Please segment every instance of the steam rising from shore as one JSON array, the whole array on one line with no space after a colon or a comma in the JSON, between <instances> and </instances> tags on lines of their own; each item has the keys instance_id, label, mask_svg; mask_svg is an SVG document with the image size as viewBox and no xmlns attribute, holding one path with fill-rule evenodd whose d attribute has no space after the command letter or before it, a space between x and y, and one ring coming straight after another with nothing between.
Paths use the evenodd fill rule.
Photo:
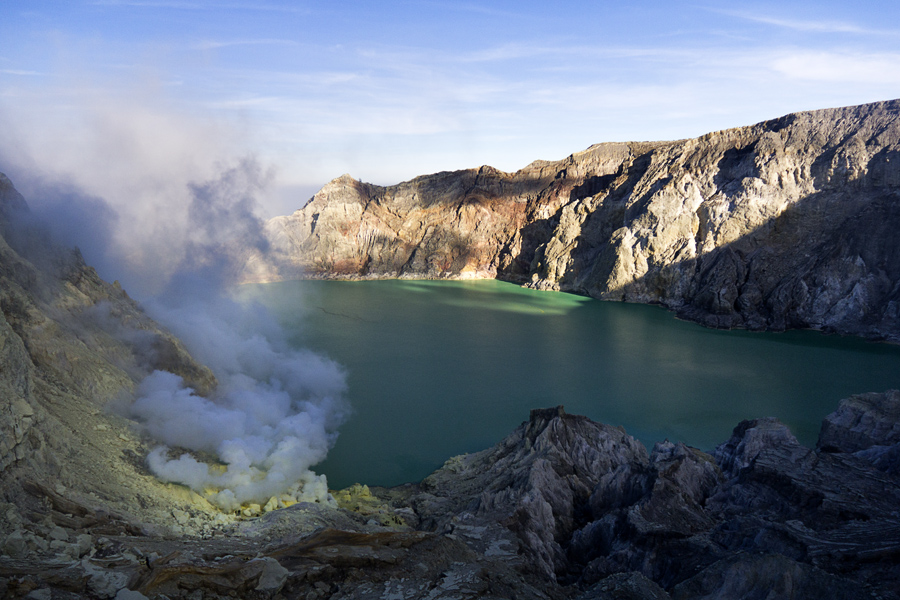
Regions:
<instances>
[{"instance_id":1,"label":"steam rising from shore","mask_svg":"<svg viewBox=\"0 0 900 600\"><path fill-rule=\"evenodd\" d=\"M201 182L186 182L179 198L163 197L153 221L144 221L145 232L135 227L135 212L127 197L116 202L59 179L36 177L26 194L37 192L27 222L39 221L57 243L81 247L86 258L106 279L121 279L152 317L180 338L193 356L212 370L218 385L204 398L177 375L145 367L133 401L121 410L143 431L161 444L148 456L148 467L162 480L187 485L226 511L254 503L272 508L298 501L331 501L324 476L315 475L310 468L324 459L348 410L344 400L345 376L340 366L320 356L291 346L280 326L260 306L237 302L230 296L249 252L267 252L261 221L255 214L257 198L272 177L255 159L246 158L219 169L218 174ZM100 305L85 314L99 320L107 331L134 347L137 356L149 356L147 336L110 318ZM40 253L42 243L22 244Z\"/></svg>"},{"instance_id":2,"label":"steam rising from shore","mask_svg":"<svg viewBox=\"0 0 900 600\"><path fill-rule=\"evenodd\" d=\"M226 295L236 282L247 248L266 249L259 219L254 216L255 193L264 185L265 174L254 160L244 160L207 182L190 185L191 202L188 208L191 236L180 264L162 294L144 303L149 313L181 339L196 359L210 367L218 380L218 386L208 399L199 395L173 373L155 371L144 379L128 412L148 434L165 445L153 450L148 459L151 470L161 479L187 485L227 511L249 503L267 504L272 507L295 501L329 501L325 477L315 475L309 468L323 460L336 438L336 430L344 416L345 375L336 364L310 352L290 348L280 327L259 307L239 304ZM213 465L185 452L173 457L172 446L214 456Z\"/></svg>"},{"instance_id":3,"label":"steam rising from shore","mask_svg":"<svg viewBox=\"0 0 900 600\"><path fill-rule=\"evenodd\" d=\"M278 324L260 307L237 303L229 297L249 252L264 253L268 250L257 208L273 186L275 174L252 157L238 160L255 137L252 122L227 121L207 112L201 115L174 107L152 81L125 82L118 94L88 81L71 80L71 99L63 118L48 122L48 115L61 114L44 108L39 99L15 112L0 108L0 122L6 131L0 142L0 170L9 174L31 207L31 217L41 222L58 244L79 246L85 258L108 281L117 280L159 322L178 336L194 357L211 368L219 384L204 399L176 375L144 365L135 400L122 410L161 445L149 457L150 468L161 479L186 484L229 511L244 503L328 498L324 479L309 469L324 458L348 409L344 403L345 375L337 365L313 353L292 348ZM135 348L136 355L151 356L145 332L112 321L99 305L93 313L111 333Z\"/></svg>"},{"instance_id":4,"label":"steam rising from shore","mask_svg":"<svg viewBox=\"0 0 900 600\"><path fill-rule=\"evenodd\" d=\"M333 443L343 414L344 378L339 366L310 352L292 350L246 326L251 311L220 298L216 302L171 309L155 309L151 312L173 325L176 333L216 374L220 384L211 398L203 398L185 385L180 376L157 370L142 381L129 412L151 436L170 447L185 448L214 455L222 467L207 464L186 453L174 458L166 446L157 448L149 455L149 467L160 479L184 484L205 495L223 509L234 510L250 502L264 504L273 497L280 506L289 501L325 501L329 498L324 477L314 475L309 468L323 460Z\"/></svg>"}]
</instances>

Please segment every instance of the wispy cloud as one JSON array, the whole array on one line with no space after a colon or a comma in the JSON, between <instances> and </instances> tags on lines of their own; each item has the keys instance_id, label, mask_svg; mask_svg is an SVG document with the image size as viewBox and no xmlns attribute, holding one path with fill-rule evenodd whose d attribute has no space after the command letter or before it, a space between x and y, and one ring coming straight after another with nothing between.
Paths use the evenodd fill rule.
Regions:
<instances>
[{"instance_id":1,"label":"wispy cloud","mask_svg":"<svg viewBox=\"0 0 900 600\"><path fill-rule=\"evenodd\" d=\"M32 76L42 75L42 73L35 71L28 70L6 69L0 69L0 73L11 75Z\"/></svg>"},{"instance_id":2,"label":"wispy cloud","mask_svg":"<svg viewBox=\"0 0 900 600\"><path fill-rule=\"evenodd\" d=\"M586 120L602 118L602 111L665 105L671 114L687 115L702 101L712 106L730 89L743 89L754 84L770 99L788 82L805 87L844 82L883 88L900 79L886 74L900 73L900 55L818 52L789 47L766 49L737 47L712 53L707 48L585 45L533 46L506 45L462 55L402 46L347 47L345 58L352 56L352 69L298 73L283 71L245 70L215 78L241 81L240 89L266 92L218 100L208 105L212 109L250 108L265 114L267 122L290 122L306 135L322 140L351 138L355 135L377 136L449 134L493 128L498 122L531 123L541 119L556 119L555 110L580 115ZM529 54L537 58L511 77L502 60Z\"/></svg>"},{"instance_id":3,"label":"wispy cloud","mask_svg":"<svg viewBox=\"0 0 900 600\"><path fill-rule=\"evenodd\" d=\"M410 5L427 6L441 9L478 14L489 16L511 18L520 18L524 15L517 13L495 9L481 4L464 2L442 2L421 0L419 1L409 2Z\"/></svg>"},{"instance_id":4,"label":"wispy cloud","mask_svg":"<svg viewBox=\"0 0 900 600\"><path fill-rule=\"evenodd\" d=\"M770 15L751 13L752 12L710 8L709 11L738 18L744 20L799 31L817 33L841 33L863 35L900 36L900 30L894 29L876 29L865 27L849 21L827 21L800 19L784 18Z\"/></svg>"},{"instance_id":5,"label":"wispy cloud","mask_svg":"<svg viewBox=\"0 0 900 600\"><path fill-rule=\"evenodd\" d=\"M421 173L485 163L515 169L535 158L555 158L600 141L682 138L771 118L797 110L846 105L896 97L900 88L900 52L889 28L900 26L871 14L825 9L806 15L778 6L764 11L704 9L672 20L673 11L628 10L598 24L606 35L589 35L546 5L504 3L499 10L467 0L414 0L366 10L283 0L221 0L83 0L137 17L152 13L179 13L178 21L197 26L161 28L148 35L143 28L168 20L141 20L133 45L91 37L56 40L61 57L56 63L20 55L27 44L6 44L0 63L0 92L9 122L47 133L38 151L73 174L88 172L81 160L107 165L130 159L146 164L166 142L176 149L165 153L183 162L204 155L214 156L225 142L193 149L174 133L187 128L180 116L209 120L212 131L195 137L213 140L224 134L232 144L249 146L265 160L278 163L293 183L321 183L343 171L378 182L395 182ZM84 152L97 126L120 114L130 117L119 129L135 131L120 148L142 149L144 139L157 141L143 154ZM91 108L117 91L125 98L144 97L148 89L164 98L160 103L178 113L171 128L155 122L154 113L112 104L100 115ZM101 89L94 95L49 89L81 72ZM316 18L306 19L275 11L297 10L296 5L313 10ZM54 129L79 142L63 154ZM216 12L220 6L262 11L245 20L237 10ZM84 125L74 132L72 115L84 104ZM92 184L99 195L109 184L105 173ZM215 61L197 54L223 49ZM53 77L24 76L27 68ZM22 129L26 141L38 135ZM191 164L192 174L204 167ZM411 35L397 35L406 26Z\"/></svg>"},{"instance_id":6,"label":"wispy cloud","mask_svg":"<svg viewBox=\"0 0 900 600\"><path fill-rule=\"evenodd\" d=\"M796 51L780 53L771 60L771 68L780 74L794 79L841 83L871 83L900 85L900 53L855 53Z\"/></svg>"},{"instance_id":7,"label":"wispy cloud","mask_svg":"<svg viewBox=\"0 0 900 600\"><path fill-rule=\"evenodd\" d=\"M671 62L682 61L698 54L695 50L684 48L639 46L568 44L529 44L516 42L496 45L468 51L454 51L401 46L371 45L354 49L355 55L380 71L401 72L418 75L435 73L437 69L464 67L466 76L472 73L469 69L476 65L489 68L495 63L528 59L528 64L503 78L507 79L521 79L525 73L556 69L561 72L575 70L583 72L612 68L618 63L609 61L643 60Z\"/></svg>"},{"instance_id":8,"label":"wispy cloud","mask_svg":"<svg viewBox=\"0 0 900 600\"><path fill-rule=\"evenodd\" d=\"M274 105L279 103L283 100L278 97L255 97L235 99L228 99L209 103L209 107L217 109L224 109L267 106Z\"/></svg>"},{"instance_id":9,"label":"wispy cloud","mask_svg":"<svg viewBox=\"0 0 900 600\"><path fill-rule=\"evenodd\" d=\"M196 49L206 50L235 46L264 45L299 46L298 42L282 39L242 39L240 40L229 40L225 41L205 40L194 45Z\"/></svg>"}]
</instances>

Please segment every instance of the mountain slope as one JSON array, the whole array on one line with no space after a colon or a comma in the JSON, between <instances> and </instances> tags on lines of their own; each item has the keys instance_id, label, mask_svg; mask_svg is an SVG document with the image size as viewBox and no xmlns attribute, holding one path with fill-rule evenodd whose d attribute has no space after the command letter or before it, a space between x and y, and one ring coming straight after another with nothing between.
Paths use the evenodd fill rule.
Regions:
<instances>
[{"instance_id":1,"label":"mountain slope","mask_svg":"<svg viewBox=\"0 0 900 600\"><path fill-rule=\"evenodd\" d=\"M568 291L603 299L662 304L684 317L712 326L759 329L812 328L900 341L900 248L895 233L900 222L900 100L858 106L798 113L750 126L711 133L700 138L670 142L600 144L559 161L538 161L513 174L488 167L429 175L386 188L364 183L345 175L327 184L302 209L266 224L273 255L250 259L247 280L289 279L301 270L307 276L445 278L494 277L544 289Z\"/></svg>"},{"instance_id":2,"label":"mountain slope","mask_svg":"<svg viewBox=\"0 0 900 600\"><path fill-rule=\"evenodd\" d=\"M78 251L55 246L48 235L31 220L27 206L6 176L0 174L0 499L37 509L47 500L47 494L60 494L87 507L130 514L136 509L147 522L168 520L175 505L205 504L198 497L159 482L143 467L148 441L139 439L126 421L106 410L111 402L132 391L136 383L157 367L176 372L203 391L217 385L213 373L193 360L178 340L155 324L117 284L107 284L83 260Z\"/></svg>"}]
</instances>

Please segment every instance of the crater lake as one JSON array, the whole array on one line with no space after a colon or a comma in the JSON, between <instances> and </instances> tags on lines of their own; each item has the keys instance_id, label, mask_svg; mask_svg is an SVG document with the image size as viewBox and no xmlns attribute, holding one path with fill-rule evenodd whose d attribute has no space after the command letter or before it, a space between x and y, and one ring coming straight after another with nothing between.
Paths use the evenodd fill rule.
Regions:
<instances>
[{"instance_id":1,"label":"crater lake","mask_svg":"<svg viewBox=\"0 0 900 600\"><path fill-rule=\"evenodd\" d=\"M308 280L242 286L241 297L264 304L288 330L291 343L329 357L346 368L351 413L326 461L315 467L335 490L357 482L388 486L422 479L453 455L482 450L500 441L528 417L531 409L564 405L568 413L585 415L596 421L619 426L649 446L668 438L708 451L728 439L740 420L773 416L785 422L804 445L815 445L822 419L852 394L900 387L900 346L808 331L769 332L721 331L676 319L672 313L655 306L605 302L570 294L536 291L494 280L462 281L332 281Z\"/></svg>"}]
</instances>

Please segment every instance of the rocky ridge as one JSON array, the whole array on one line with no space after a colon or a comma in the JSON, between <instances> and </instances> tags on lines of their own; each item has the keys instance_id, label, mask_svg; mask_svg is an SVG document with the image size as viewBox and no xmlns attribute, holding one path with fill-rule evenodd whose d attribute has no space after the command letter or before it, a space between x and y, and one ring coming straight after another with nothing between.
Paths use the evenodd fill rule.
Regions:
<instances>
[{"instance_id":1,"label":"rocky ridge","mask_svg":"<svg viewBox=\"0 0 900 600\"><path fill-rule=\"evenodd\" d=\"M0 500L14 502L1 508L4 528L16 525L29 515L40 514L45 528L88 523L107 533L169 527L173 510L196 510L200 529L229 521L196 495L161 483L148 472L143 460L151 446L125 420L107 409L122 395L132 392L136 383L154 369L165 369L179 374L203 391L216 386L214 374L191 358L180 341L154 323L118 285L104 282L76 251L55 245L48 233L31 220L27 205L8 179L0 173ZM25 536L10 547L21 550L24 545L46 546L47 538ZM76 536L61 536L56 542L75 542ZM46 517L51 506L59 518Z\"/></svg>"},{"instance_id":2,"label":"rocky ridge","mask_svg":"<svg viewBox=\"0 0 900 600\"><path fill-rule=\"evenodd\" d=\"M263 281L304 276L352 278L499 278L541 289L569 291L602 299L662 304L684 317L710 326L758 329L811 328L900 341L900 248L893 235L900 221L900 100L798 113L750 126L716 132L698 138L671 142L598 144L559 161L537 161L512 174L488 167L427 175L388 188L360 182L345 174L326 185L300 211L268 221L267 234L275 252L249 260L245 280Z\"/></svg>"},{"instance_id":3,"label":"rocky ridge","mask_svg":"<svg viewBox=\"0 0 900 600\"><path fill-rule=\"evenodd\" d=\"M45 498L44 507L16 520L0 545L0 592L11 598L342 598L483 598L684 600L696 598L843 599L900 599L900 490L893 414L900 409L900 391L851 397L826 419L817 449L801 447L784 425L773 419L745 420L711 456L682 444L659 442L650 452L622 430L565 413L562 408L533 410L530 419L496 446L475 454L455 457L419 484L372 490L360 485L336 494L342 508L300 503L232 526L211 536L159 534L143 529L112 531L89 510L44 488L27 492ZM173 516L187 523L188 514Z\"/></svg>"}]
</instances>

